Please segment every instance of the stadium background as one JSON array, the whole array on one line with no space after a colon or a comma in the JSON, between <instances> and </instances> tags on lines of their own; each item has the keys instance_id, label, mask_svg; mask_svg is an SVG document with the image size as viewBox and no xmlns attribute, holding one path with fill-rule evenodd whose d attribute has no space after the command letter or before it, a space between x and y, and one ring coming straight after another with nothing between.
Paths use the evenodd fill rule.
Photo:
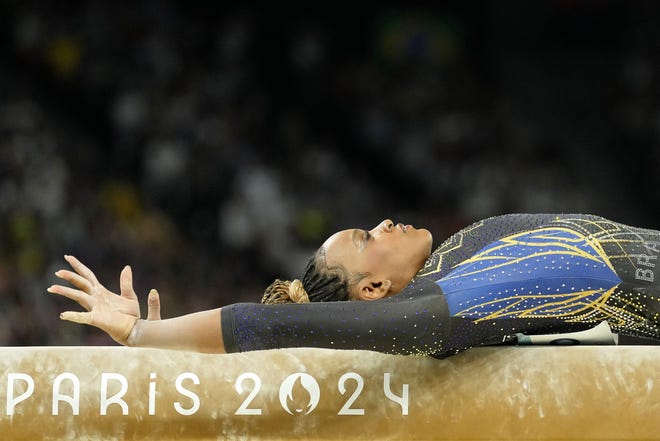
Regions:
<instances>
[{"instance_id":1,"label":"stadium background","mask_svg":"<svg viewBox=\"0 0 660 441\"><path fill-rule=\"evenodd\" d=\"M155 286L161 294L165 317L239 301L258 301L262 289L275 277L292 277L327 235L341 228L373 225L385 217L431 228L437 242L476 219L508 212L590 212L638 226L660 228L657 173L660 162L660 3L648 1L455 2L429 7L334 5L281 9L281 5L262 8L211 3L139 0L122 4L97 0L76 2L2 1L0 14L0 345L106 344L111 341L93 329L58 321L59 312L78 306L44 292L55 280L53 272L64 265L62 254L75 254L91 267L109 288L118 290L118 274L125 263L133 267L138 295Z\"/></svg>"}]
</instances>

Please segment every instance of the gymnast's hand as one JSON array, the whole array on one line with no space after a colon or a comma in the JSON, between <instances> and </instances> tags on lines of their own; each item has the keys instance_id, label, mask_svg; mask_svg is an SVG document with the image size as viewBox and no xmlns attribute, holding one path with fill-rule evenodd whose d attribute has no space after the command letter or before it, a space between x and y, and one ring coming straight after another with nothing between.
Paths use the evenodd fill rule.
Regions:
<instances>
[{"instance_id":1,"label":"gymnast's hand","mask_svg":"<svg viewBox=\"0 0 660 441\"><path fill-rule=\"evenodd\" d=\"M67 261L75 271L60 270L55 273L56 276L74 285L77 289L60 285L54 285L48 288L48 292L64 296L75 301L83 307L87 312L76 312L70 311L64 312L60 315L61 319L94 326L104 331L119 343L125 345L129 344L129 337L135 324L140 317L140 305L133 288L131 267L127 266L122 270L120 277L120 295L113 293L100 284L93 272L73 256L64 256ZM160 320L160 303L158 294L156 290L151 290L149 295L147 320Z\"/></svg>"}]
</instances>

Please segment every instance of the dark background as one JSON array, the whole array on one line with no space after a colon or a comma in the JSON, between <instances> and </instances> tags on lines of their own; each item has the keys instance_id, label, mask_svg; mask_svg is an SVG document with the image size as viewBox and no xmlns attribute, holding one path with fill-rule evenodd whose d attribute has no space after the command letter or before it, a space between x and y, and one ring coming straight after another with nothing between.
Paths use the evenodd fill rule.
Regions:
<instances>
[{"instance_id":1,"label":"dark background","mask_svg":"<svg viewBox=\"0 0 660 441\"><path fill-rule=\"evenodd\" d=\"M110 289L118 290L118 275L124 264L132 265L139 296L152 287L160 289L165 317L239 301L259 301L262 289L275 277L295 277L306 259L333 231L349 227L370 227L386 217L432 229L436 243L477 219L509 212L589 212L637 226L660 228L658 180L660 130L660 6L652 1L441 2L434 7L335 5L295 8L234 6L191 1L75 2L2 1L0 19L0 345L106 344L108 340L95 330L58 321L59 312L78 306L45 293L66 254L74 254L87 263Z\"/></svg>"}]
</instances>

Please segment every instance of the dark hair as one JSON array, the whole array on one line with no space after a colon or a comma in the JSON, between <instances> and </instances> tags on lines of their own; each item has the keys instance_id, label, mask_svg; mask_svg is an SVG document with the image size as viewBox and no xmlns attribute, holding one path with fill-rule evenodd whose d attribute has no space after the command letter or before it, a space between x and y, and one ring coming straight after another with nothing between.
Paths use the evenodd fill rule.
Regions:
<instances>
[{"instance_id":1,"label":"dark hair","mask_svg":"<svg viewBox=\"0 0 660 441\"><path fill-rule=\"evenodd\" d=\"M365 273L350 274L342 265L328 266L324 249L322 246L308 261L300 280L296 279L292 281L277 279L267 287L262 298L262 303L296 303L342 301L349 300L349 288L369 274Z\"/></svg>"}]
</instances>

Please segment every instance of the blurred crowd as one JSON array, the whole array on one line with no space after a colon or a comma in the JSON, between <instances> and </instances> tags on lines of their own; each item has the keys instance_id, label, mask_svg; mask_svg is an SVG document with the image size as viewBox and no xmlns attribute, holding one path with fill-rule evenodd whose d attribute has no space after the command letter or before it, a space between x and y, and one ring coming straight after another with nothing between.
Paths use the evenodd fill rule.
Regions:
<instances>
[{"instance_id":1,"label":"blurred crowd","mask_svg":"<svg viewBox=\"0 0 660 441\"><path fill-rule=\"evenodd\" d=\"M436 243L474 220L508 212L589 212L638 226L660 228L654 207L660 200L654 179L660 156L660 8L653 2L574 1L449 3L429 9L397 7L303 10L215 5L211 3L141 0L122 6L99 0L69 2L5 1L0 22L0 345L107 344L108 339L92 329L59 322L59 312L79 306L45 293L56 280L52 272L64 266L63 254L77 255L110 289L118 290L118 275L124 265L132 265L138 296L156 287L161 295L165 317L240 301L256 301L274 277L296 277L307 259L329 234L341 228L372 226L385 217L432 229Z\"/></svg>"}]
</instances>

